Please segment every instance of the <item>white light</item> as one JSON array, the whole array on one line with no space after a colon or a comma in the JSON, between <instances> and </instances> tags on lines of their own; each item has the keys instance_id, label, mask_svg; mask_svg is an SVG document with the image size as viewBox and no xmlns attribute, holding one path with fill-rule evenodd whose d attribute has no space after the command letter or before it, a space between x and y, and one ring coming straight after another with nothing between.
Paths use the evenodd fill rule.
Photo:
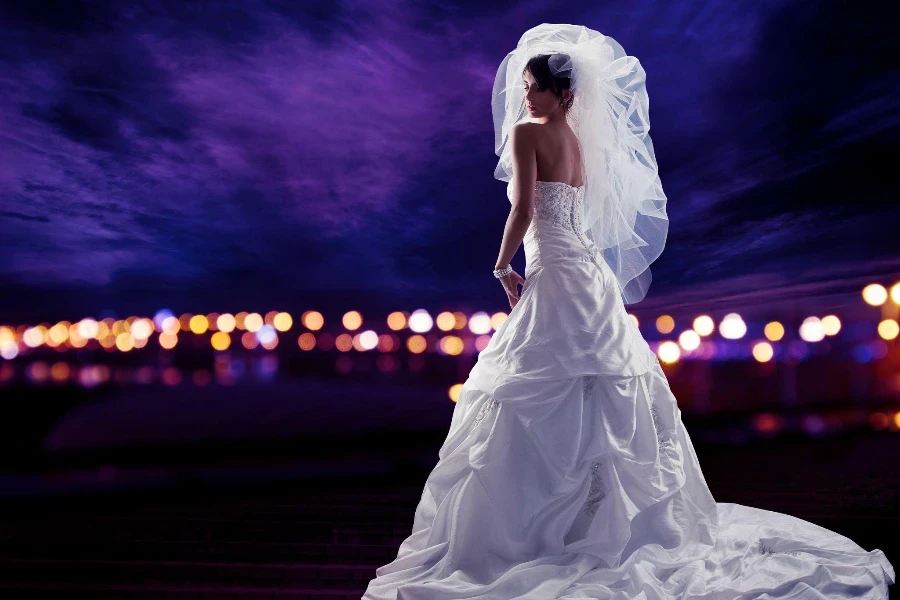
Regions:
<instances>
[{"instance_id":1,"label":"white light","mask_svg":"<svg viewBox=\"0 0 900 600\"><path fill-rule=\"evenodd\" d=\"M822 340L825 336L825 330L821 321L818 317L813 316L805 318L799 329L799 334L802 339L807 342L817 342Z\"/></svg>"},{"instance_id":2,"label":"white light","mask_svg":"<svg viewBox=\"0 0 900 600\"><path fill-rule=\"evenodd\" d=\"M687 351L692 351L699 347L701 341L698 333L694 330L684 330L679 337L679 343L682 348Z\"/></svg>"},{"instance_id":3,"label":"white light","mask_svg":"<svg viewBox=\"0 0 900 600\"><path fill-rule=\"evenodd\" d=\"M368 330L359 334L359 343L362 348L366 350L370 350L376 347L378 343L378 334L374 331Z\"/></svg>"},{"instance_id":4,"label":"white light","mask_svg":"<svg viewBox=\"0 0 900 600\"><path fill-rule=\"evenodd\" d=\"M490 316L486 312L480 311L471 315L468 325L470 330L473 333L478 335L485 334L491 331L492 327Z\"/></svg>"},{"instance_id":5,"label":"white light","mask_svg":"<svg viewBox=\"0 0 900 600\"><path fill-rule=\"evenodd\" d=\"M719 331L722 336L727 339L739 339L745 335L747 330L746 325L738 313L728 313L719 324Z\"/></svg>"},{"instance_id":6,"label":"white light","mask_svg":"<svg viewBox=\"0 0 900 600\"><path fill-rule=\"evenodd\" d=\"M40 346L44 340L44 336L42 330L37 327L30 327L23 333L23 343L30 348L34 348Z\"/></svg>"},{"instance_id":7,"label":"white light","mask_svg":"<svg viewBox=\"0 0 900 600\"><path fill-rule=\"evenodd\" d=\"M408 320L408 325L411 330L418 333L424 333L430 331L433 326L433 319L425 309L416 309L410 316Z\"/></svg>"},{"instance_id":8,"label":"white light","mask_svg":"<svg viewBox=\"0 0 900 600\"><path fill-rule=\"evenodd\" d=\"M667 363L671 363L677 361L680 356L680 350L677 343L671 341L663 341L658 348L658 355L661 360Z\"/></svg>"},{"instance_id":9,"label":"white light","mask_svg":"<svg viewBox=\"0 0 900 600\"><path fill-rule=\"evenodd\" d=\"M80 336L86 339L94 339L99 332L99 327L97 321L91 318L85 318L78 323L77 327L77 331Z\"/></svg>"},{"instance_id":10,"label":"white light","mask_svg":"<svg viewBox=\"0 0 900 600\"><path fill-rule=\"evenodd\" d=\"M0 357L1 357L7 360L11 360L17 356L19 352L18 349L18 345L14 342L4 342L0 344Z\"/></svg>"},{"instance_id":11,"label":"white light","mask_svg":"<svg viewBox=\"0 0 900 600\"><path fill-rule=\"evenodd\" d=\"M712 318L707 315L702 315L695 318L693 322L693 328L695 332L702 336L708 336L714 331L715 327Z\"/></svg>"},{"instance_id":12,"label":"white light","mask_svg":"<svg viewBox=\"0 0 900 600\"><path fill-rule=\"evenodd\" d=\"M154 330L152 322L147 319L140 319L133 322L130 327L130 333L135 340L144 340L148 339Z\"/></svg>"},{"instance_id":13,"label":"white light","mask_svg":"<svg viewBox=\"0 0 900 600\"><path fill-rule=\"evenodd\" d=\"M277 338L277 332L273 326L266 324L259 328L259 329L256 333L257 338L261 344L265 345L273 343Z\"/></svg>"}]
</instances>

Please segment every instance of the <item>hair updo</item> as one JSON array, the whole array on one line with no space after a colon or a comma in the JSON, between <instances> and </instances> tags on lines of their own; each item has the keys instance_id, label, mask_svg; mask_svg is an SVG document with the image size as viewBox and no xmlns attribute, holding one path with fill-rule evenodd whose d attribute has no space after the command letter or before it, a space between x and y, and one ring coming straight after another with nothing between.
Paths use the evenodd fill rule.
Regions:
<instances>
[{"instance_id":1,"label":"hair updo","mask_svg":"<svg viewBox=\"0 0 900 600\"><path fill-rule=\"evenodd\" d=\"M539 54L532 57L526 63L525 70L530 71L540 87L544 89L550 89L560 99L564 90L571 89L571 68L565 70L556 75L554 75L550 68L550 60L553 56L553 63L566 64L570 59L569 55L562 53L557 53L553 54ZM566 110L570 109L574 100L573 96L563 105Z\"/></svg>"}]
</instances>

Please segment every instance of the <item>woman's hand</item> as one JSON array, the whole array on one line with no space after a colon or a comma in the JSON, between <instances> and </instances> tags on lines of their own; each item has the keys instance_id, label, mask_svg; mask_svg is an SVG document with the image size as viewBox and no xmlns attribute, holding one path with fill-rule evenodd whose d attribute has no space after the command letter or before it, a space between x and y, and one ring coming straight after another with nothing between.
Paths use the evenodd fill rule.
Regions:
<instances>
[{"instance_id":1,"label":"woman's hand","mask_svg":"<svg viewBox=\"0 0 900 600\"><path fill-rule=\"evenodd\" d=\"M524 290L525 279L518 274L515 270L513 270L505 276L499 278L506 292L511 308L514 308L518 301L520 296L517 288L518 284L522 284Z\"/></svg>"}]
</instances>

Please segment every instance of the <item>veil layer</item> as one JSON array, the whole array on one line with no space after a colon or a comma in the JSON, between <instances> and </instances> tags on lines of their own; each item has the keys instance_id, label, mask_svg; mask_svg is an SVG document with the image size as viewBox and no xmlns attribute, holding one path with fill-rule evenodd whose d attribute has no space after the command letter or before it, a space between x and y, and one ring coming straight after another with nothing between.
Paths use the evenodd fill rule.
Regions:
<instances>
[{"instance_id":1,"label":"veil layer","mask_svg":"<svg viewBox=\"0 0 900 600\"><path fill-rule=\"evenodd\" d=\"M508 182L507 195L512 202L513 182L512 149L508 143L510 129L521 120L532 120L526 113L523 73L527 61L536 54L563 54L549 61L553 74L570 75L574 100L566 118L579 140L585 184L582 220L585 230L615 274L624 304L632 304L644 299L652 279L649 265L663 252L668 230L665 195L660 182L654 150L649 133L649 99L645 84L645 71L636 57L628 56L619 43L610 37L583 26L544 23L525 32L514 50L505 57L497 72L492 93L492 107L495 135L495 152L500 158L494 174L497 179Z\"/></svg>"}]
</instances>

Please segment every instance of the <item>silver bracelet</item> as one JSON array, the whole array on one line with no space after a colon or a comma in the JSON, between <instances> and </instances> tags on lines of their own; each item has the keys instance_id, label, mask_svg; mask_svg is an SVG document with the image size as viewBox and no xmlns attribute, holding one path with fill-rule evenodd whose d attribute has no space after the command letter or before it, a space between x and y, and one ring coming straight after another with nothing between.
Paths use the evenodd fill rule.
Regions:
<instances>
[{"instance_id":1,"label":"silver bracelet","mask_svg":"<svg viewBox=\"0 0 900 600\"><path fill-rule=\"evenodd\" d=\"M498 279L507 275L513 271L511 265L505 268L501 269L497 269L493 270L494 277Z\"/></svg>"}]
</instances>

